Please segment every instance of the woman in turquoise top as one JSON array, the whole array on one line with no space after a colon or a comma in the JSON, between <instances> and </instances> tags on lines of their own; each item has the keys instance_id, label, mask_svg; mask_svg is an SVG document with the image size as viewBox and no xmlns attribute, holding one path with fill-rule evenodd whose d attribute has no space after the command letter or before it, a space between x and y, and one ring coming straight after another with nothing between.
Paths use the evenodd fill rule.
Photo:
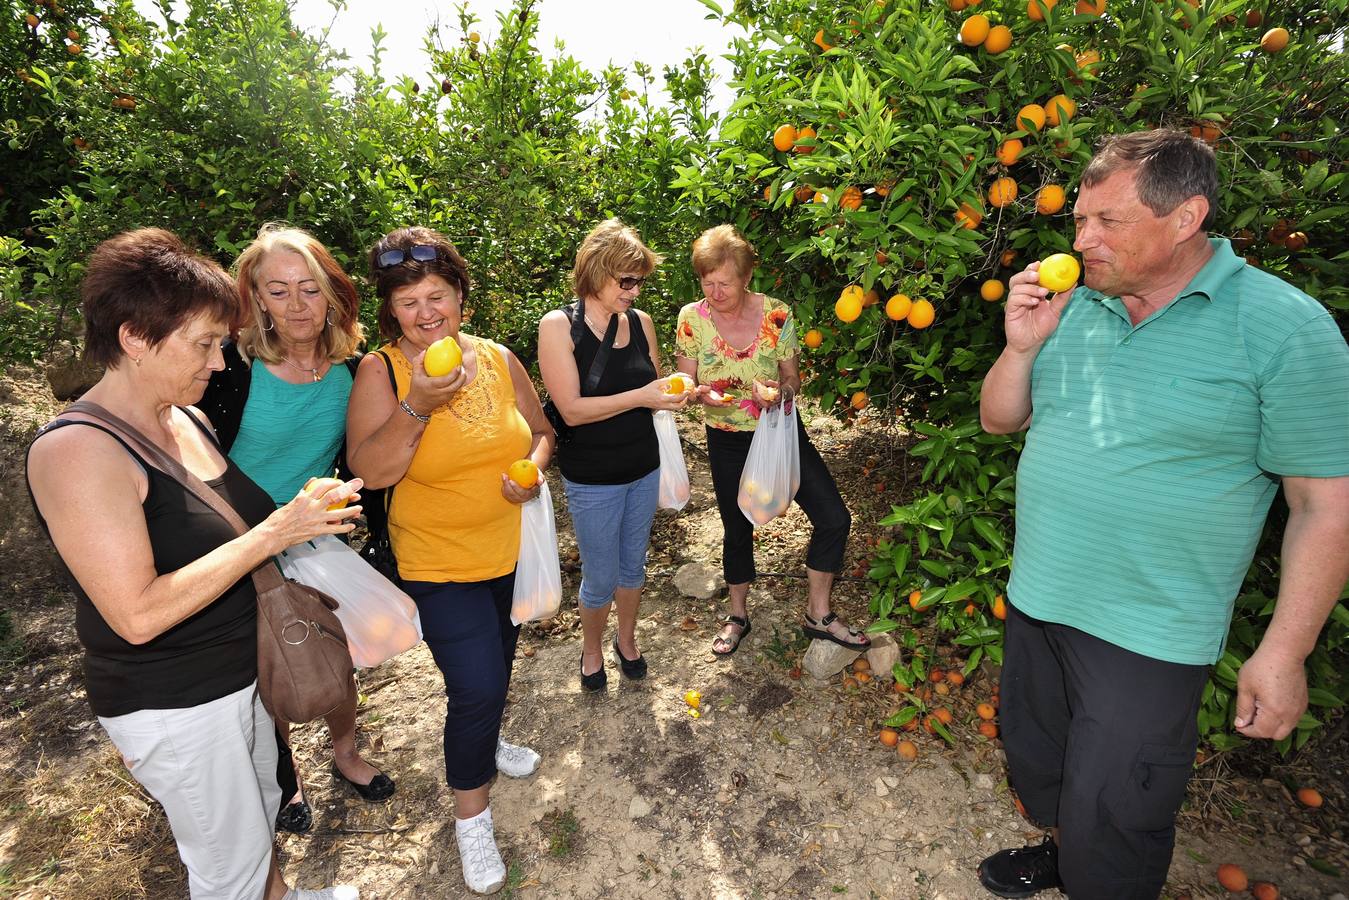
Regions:
<instances>
[{"instance_id":1,"label":"woman in turquoise top","mask_svg":"<svg viewBox=\"0 0 1349 900\"><path fill-rule=\"evenodd\" d=\"M355 286L326 248L307 232L268 223L236 262L241 324L236 343L225 346L226 370L215 373L199 407L209 416L229 457L280 505L291 500L310 477L330 475L341 465L346 413L356 353L364 334L358 319L359 300ZM334 749L334 774L367 800L383 801L395 792L394 781L359 756L355 740L356 685L353 678L349 699L326 717ZM277 722L282 751L277 775L284 800L276 820L279 828L295 833L309 830L313 813L306 801L286 743L288 725Z\"/></svg>"}]
</instances>

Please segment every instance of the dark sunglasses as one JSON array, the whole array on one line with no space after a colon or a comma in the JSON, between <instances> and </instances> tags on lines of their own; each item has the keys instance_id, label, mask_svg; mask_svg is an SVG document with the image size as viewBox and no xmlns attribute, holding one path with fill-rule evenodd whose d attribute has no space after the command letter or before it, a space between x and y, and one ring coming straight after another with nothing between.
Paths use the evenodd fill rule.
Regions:
<instances>
[{"instance_id":1,"label":"dark sunglasses","mask_svg":"<svg viewBox=\"0 0 1349 900\"><path fill-rule=\"evenodd\" d=\"M433 246L421 244L416 244L405 250L400 248L390 249L379 254L376 259L377 267L381 269L388 268L403 263L409 258L416 261L427 262L438 259L438 250Z\"/></svg>"},{"instance_id":2,"label":"dark sunglasses","mask_svg":"<svg viewBox=\"0 0 1349 900\"><path fill-rule=\"evenodd\" d=\"M641 286L646 279L646 276L623 276L616 279L617 283L621 290L628 291Z\"/></svg>"}]
</instances>

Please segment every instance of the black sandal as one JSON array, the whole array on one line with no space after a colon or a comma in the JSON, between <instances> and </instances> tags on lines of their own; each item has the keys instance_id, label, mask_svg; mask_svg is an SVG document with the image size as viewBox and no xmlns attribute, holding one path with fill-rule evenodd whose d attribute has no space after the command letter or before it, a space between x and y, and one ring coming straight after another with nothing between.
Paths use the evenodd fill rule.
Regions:
<instances>
[{"instance_id":1,"label":"black sandal","mask_svg":"<svg viewBox=\"0 0 1349 900\"><path fill-rule=\"evenodd\" d=\"M313 820L311 806L300 792L296 792L300 799L296 802L291 802L284 805L278 813L275 822L278 830L296 834L304 834L311 829Z\"/></svg>"},{"instance_id":2,"label":"black sandal","mask_svg":"<svg viewBox=\"0 0 1349 900\"><path fill-rule=\"evenodd\" d=\"M804 615L806 624L802 625L802 631L808 637L815 639L831 641L839 645L852 650L864 651L870 647L870 641L860 632L850 627L848 629L848 637L862 637L863 641L848 641L828 630L830 624L837 620L837 615L832 611L818 621L812 618L808 613Z\"/></svg>"},{"instance_id":3,"label":"black sandal","mask_svg":"<svg viewBox=\"0 0 1349 900\"><path fill-rule=\"evenodd\" d=\"M731 638L726 638L719 635L714 639L714 643L718 640L730 644L730 649L723 651L719 651L714 646L712 652L718 656L729 656L735 653L743 640L750 632L752 627L747 615L743 617L728 614L720 623L723 628L729 625L737 625L742 630Z\"/></svg>"}]
</instances>

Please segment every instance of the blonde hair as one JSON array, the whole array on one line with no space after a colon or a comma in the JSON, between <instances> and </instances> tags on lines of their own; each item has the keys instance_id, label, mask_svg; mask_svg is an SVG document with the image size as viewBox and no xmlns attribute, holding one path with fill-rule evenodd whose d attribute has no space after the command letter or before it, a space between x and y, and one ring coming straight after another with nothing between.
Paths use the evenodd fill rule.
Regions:
<instances>
[{"instance_id":1,"label":"blonde hair","mask_svg":"<svg viewBox=\"0 0 1349 900\"><path fill-rule=\"evenodd\" d=\"M654 252L644 244L637 231L615 217L597 224L586 236L577 252L572 275L573 290L578 299L596 295L607 279L631 273L647 276L663 261L663 256Z\"/></svg>"},{"instance_id":2,"label":"blonde hair","mask_svg":"<svg viewBox=\"0 0 1349 900\"><path fill-rule=\"evenodd\" d=\"M758 264L758 256L751 244L733 225L724 224L705 230L692 244L692 266L697 276L701 277L729 262L733 263L739 275L749 278Z\"/></svg>"},{"instance_id":3,"label":"blonde hair","mask_svg":"<svg viewBox=\"0 0 1349 900\"><path fill-rule=\"evenodd\" d=\"M237 349L245 362L257 357L267 363L279 363L284 358L273 328L264 328L262 304L257 295L260 286L256 282L258 270L268 255L277 252L294 252L302 258L326 302L325 326L319 338L320 352L332 364L341 363L353 356L364 338L364 330L359 320L359 296L355 285L324 245L306 231L273 221L263 225L254 240L236 260L235 269L239 300Z\"/></svg>"}]
</instances>

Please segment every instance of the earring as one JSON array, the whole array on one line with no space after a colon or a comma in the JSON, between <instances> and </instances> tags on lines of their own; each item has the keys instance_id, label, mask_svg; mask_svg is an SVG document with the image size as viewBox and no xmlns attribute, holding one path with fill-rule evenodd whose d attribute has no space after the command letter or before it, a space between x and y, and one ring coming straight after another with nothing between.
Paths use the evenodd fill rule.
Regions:
<instances>
[{"instance_id":1,"label":"earring","mask_svg":"<svg viewBox=\"0 0 1349 900\"><path fill-rule=\"evenodd\" d=\"M327 312L325 316L325 322L328 327L334 327L336 323L333 322L331 317L333 312L333 308L329 306Z\"/></svg>"},{"instance_id":2,"label":"earring","mask_svg":"<svg viewBox=\"0 0 1349 900\"><path fill-rule=\"evenodd\" d=\"M268 333L274 329L274 322L271 316L266 310L261 310L262 314L266 317L267 324L261 330Z\"/></svg>"},{"instance_id":3,"label":"earring","mask_svg":"<svg viewBox=\"0 0 1349 900\"><path fill-rule=\"evenodd\" d=\"M138 369L141 365L141 361L142 362L141 358L137 357L138 358L133 358L136 366Z\"/></svg>"}]
</instances>

